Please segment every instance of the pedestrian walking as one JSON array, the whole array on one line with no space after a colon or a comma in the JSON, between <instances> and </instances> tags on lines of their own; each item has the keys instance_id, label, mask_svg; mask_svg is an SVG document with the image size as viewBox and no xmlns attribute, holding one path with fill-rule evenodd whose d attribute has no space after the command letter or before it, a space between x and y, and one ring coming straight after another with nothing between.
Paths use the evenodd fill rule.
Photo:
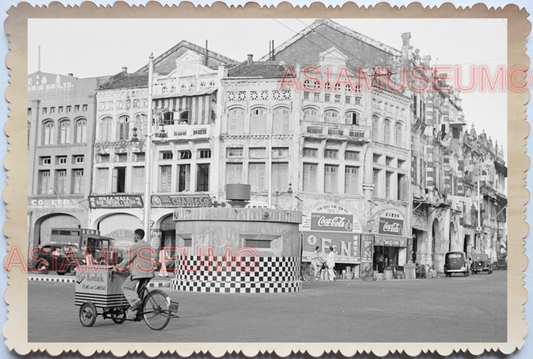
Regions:
<instances>
[{"instance_id":1,"label":"pedestrian walking","mask_svg":"<svg viewBox=\"0 0 533 359\"><path fill-rule=\"evenodd\" d=\"M320 257L320 247L318 246L316 246L311 259L311 265L313 266L314 270L315 281L316 279L317 281L319 274L319 266L321 266L323 262L323 261Z\"/></svg>"},{"instance_id":2,"label":"pedestrian walking","mask_svg":"<svg viewBox=\"0 0 533 359\"><path fill-rule=\"evenodd\" d=\"M165 257L165 253L164 248L161 248L159 254L159 258L161 266L159 273L159 277L168 277L168 273L166 268Z\"/></svg>"},{"instance_id":3,"label":"pedestrian walking","mask_svg":"<svg viewBox=\"0 0 533 359\"><path fill-rule=\"evenodd\" d=\"M336 253L334 247L332 246L331 245L329 249L330 251L326 260L326 264L328 268L330 278L334 278L335 274L334 270L335 264Z\"/></svg>"}]
</instances>

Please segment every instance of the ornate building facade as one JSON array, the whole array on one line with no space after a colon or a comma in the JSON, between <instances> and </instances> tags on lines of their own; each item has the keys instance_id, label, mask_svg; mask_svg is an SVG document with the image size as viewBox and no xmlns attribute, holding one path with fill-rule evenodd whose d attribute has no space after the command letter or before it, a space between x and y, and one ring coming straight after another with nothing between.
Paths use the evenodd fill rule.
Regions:
<instances>
[{"instance_id":1,"label":"ornate building facade","mask_svg":"<svg viewBox=\"0 0 533 359\"><path fill-rule=\"evenodd\" d=\"M126 247L131 242L134 228L142 228L144 201L151 200L152 237L158 237L163 247L178 247L172 213L177 201L202 201L214 196L218 172L214 161L219 151L215 145L218 102L217 93L224 70L221 66L235 63L235 61L188 42L183 41L154 60L152 131L153 159L150 179L152 198L144 198L146 175L145 160L148 117L148 71L146 67L132 74L127 73L126 69L113 77L97 91L97 113L93 184L91 195L90 225L105 235L115 238Z\"/></svg>"},{"instance_id":2,"label":"ornate building facade","mask_svg":"<svg viewBox=\"0 0 533 359\"><path fill-rule=\"evenodd\" d=\"M51 227L89 227L88 219L89 211L87 199L90 192L90 178L92 171L92 160L96 106L95 91L101 83L106 81L108 77L83 79L79 79L71 75L68 76L39 72L28 75L28 223L29 247L48 243Z\"/></svg>"},{"instance_id":3,"label":"ornate building facade","mask_svg":"<svg viewBox=\"0 0 533 359\"><path fill-rule=\"evenodd\" d=\"M28 108L29 134L29 220L31 244L43 243L50 225L79 225L98 230L125 246L131 244L132 229L142 227L143 201L151 201L152 236L164 247L195 246L176 232L172 215L174 208L226 205L226 184L242 183L251 185L251 206L302 211L302 260L307 261L318 245L324 256L329 245L337 248L338 269L358 275L390 265L401 269L409 263L431 266L442 272L445 252L488 253L494 261L506 248L506 169L503 149L483 133L478 135L473 127L468 129L459 93L446 86L445 75L431 72L431 58L411 49L409 33L403 34L400 51L329 20L318 20L256 62L251 55L240 63L184 40L154 60L153 111L148 115L148 67L129 74L126 69L109 79L70 80L74 85L50 88L50 92L30 92ZM438 86L422 91L401 87L401 66L408 70L421 65L430 70L417 78L407 75L408 84L421 85L421 76ZM150 199L144 197L146 179L146 133L151 118L154 133ZM38 79L30 74L29 89ZM68 77L59 77L59 83L67 83Z\"/></svg>"}]
</instances>

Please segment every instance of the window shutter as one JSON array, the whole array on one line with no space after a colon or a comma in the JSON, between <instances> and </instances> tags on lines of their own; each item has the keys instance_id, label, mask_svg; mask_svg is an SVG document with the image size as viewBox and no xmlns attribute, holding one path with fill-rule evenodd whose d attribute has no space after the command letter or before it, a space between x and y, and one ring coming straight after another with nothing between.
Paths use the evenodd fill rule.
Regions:
<instances>
[{"instance_id":1,"label":"window shutter","mask_svg":"<svg viewBox=\"0 0 533 359\"><path fill-rule=\"evenodd\" d=\"M160 188L162 192L170 192L171 180L171 166L161 166L161 179Z\"/></svg>"},{"instance_id":2,"label":"window shutter","mask_svg":"<svg viewBox=\"0 0 533 359\"><path fill-rule=\"evenodd\" d=\"M118 173L118 169L116 168L113 169L112 186L112 191L113 193L117 192Z\"/></svg>"},{"instance_id":3,"label":"window shutter","mask_svg":"<svg viewBox=\"0 0 533 359\"><path fill-rule=\"evenodd\" d=\"M109 171L108 167L103 169L99 169L98 172L98 176L99 176L97 184L98 187L97 190L98 193L107 193L108 191L108 177Z\"/></svg>"}]
</instances>

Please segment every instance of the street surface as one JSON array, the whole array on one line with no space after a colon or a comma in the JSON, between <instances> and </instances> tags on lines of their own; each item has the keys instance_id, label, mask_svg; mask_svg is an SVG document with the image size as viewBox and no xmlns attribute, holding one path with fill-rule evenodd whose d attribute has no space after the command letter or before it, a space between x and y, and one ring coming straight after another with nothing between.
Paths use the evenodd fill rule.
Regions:
<instances>
[{"instance_id":1,"label":"street surface","mask_svg":"<svg viewBox=\"0 0 533 359\"><path fill-rule=\"evenodd\" d=\"M507 331L507 271L494 271L492 275L480 274L467 277L457 276L450 278L364 282L360 280L303 283L303 290L298 293L276 294L225 294L180 292L163 288L174 300L180 302L180 319L172 319L164 331L153 331L143 322L128 322L118 325L99 316L94 326L89 328L83 327L78 318L79 307L74 305L75 284L69 283L28 282L29 314L28 342L493 342L506 341Z\"/></svg>"}]
</instances>

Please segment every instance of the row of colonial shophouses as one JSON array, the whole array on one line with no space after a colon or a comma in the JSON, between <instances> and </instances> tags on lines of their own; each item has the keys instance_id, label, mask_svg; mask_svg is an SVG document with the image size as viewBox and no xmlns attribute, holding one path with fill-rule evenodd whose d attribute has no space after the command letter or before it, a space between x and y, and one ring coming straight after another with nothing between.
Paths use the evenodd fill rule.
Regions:
<instances>
[{"instance_id":1,"label":"row of colonial shophouses","mask_svg":"<svg viewBox=\"0 0 533 359\"><path fill-rule=\"evenodd\" d=\"M335 83L338 74L347 69L354 75L361 65L372 75L376 65L393 69L377 82L397 81L399 67L430 66L430 57L421 58L410 46L410 33L404 33L399 51L329 20L319 20L257 61L250 54L246 61L238 62L184 40L154 60L152 116L148 114L148 65L131 74L125 69L116 75L85 79L41 72L28 75L28 226L30 247L49 242L51 227L78 227L95 229L123 244L131 243L133 230L142 226L144 201L151 201L152 236L159 236L162 247L195 246L176 234L172 213L176 207L226 205L225 185L233 183L251 184L252 205L268 205L274 208L303 212L302 235L304 261L318 244L322 249L335 244L339 269L353 270L357 275L383 255L390 265L402 266L414 262L442 269L445 252L488 253L494 261L506 246L506 169L503 148L465 123L458 91L433 90L416 93L408 88L395 92L385 86L370 91L344 83ZM146 138L150 116L153 122L152 198L144 198ZM443 82L432 74L428 78L446 88ZM286 76L289 66L295 78ZM316 68L304 76L310 65Z\"/></svg>"}]
</instances>

